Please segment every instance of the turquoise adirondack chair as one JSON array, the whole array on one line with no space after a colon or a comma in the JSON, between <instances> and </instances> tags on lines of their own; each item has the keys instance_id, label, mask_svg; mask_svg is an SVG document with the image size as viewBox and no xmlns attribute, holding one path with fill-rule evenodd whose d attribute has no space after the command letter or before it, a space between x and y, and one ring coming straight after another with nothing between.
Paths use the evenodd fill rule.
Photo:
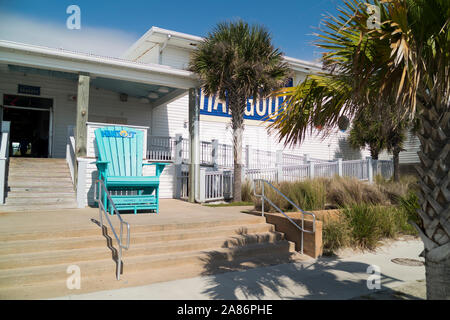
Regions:
<instances>
[{"instance_id":1,"label":"turquoise adirondack chair","mask_svg":"<svg viewBox=\"0 0 450 320\"><path fill-rule=\"evenodd\" d=\"M133 210L135 214L140 210L155 210L157 214L159 211L159 178L164 168L168 164L164 163L143 163L143 133L144 132L123 126L111 126L100 128L95 130L95 135L98 152L98 160L96 164L99 174L99 179L103 181L117 210ZM142 176L142 169L144 165L156 165L155 176ZM106 192L102 195L102 201L109 212L113 214L112 204L107 202ZM126 191L127 195L122 192L109 192L112 191Z\"/></svg>"}]
</instances>

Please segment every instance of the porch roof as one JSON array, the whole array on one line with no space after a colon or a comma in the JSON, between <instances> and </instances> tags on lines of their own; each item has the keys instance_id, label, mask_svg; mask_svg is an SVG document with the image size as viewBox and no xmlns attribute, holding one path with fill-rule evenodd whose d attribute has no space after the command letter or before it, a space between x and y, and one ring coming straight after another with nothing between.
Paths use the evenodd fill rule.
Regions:
<instances>
[{"instance_id":1,"label":"porch roof","mask_svg":"<svg viewBox=\"0 0 450 320\"><path fill-rule=\"evenodd\" d=\"M197 87L198 83L195 76L192 72L171 67L155 64L145 64L122 59L64 50L0 40L0 63L69 73L80 74L88 74L95 77L116 80L122 80L131 82L157 86L161 86L184 90L191 88ZM174 91L169 90L169 92L164 92L167 96L174 95ZM105 85L108 86L108 83L104 81ZM178 94L180 90L175 90Z\"/></svg>"}]
</instances>

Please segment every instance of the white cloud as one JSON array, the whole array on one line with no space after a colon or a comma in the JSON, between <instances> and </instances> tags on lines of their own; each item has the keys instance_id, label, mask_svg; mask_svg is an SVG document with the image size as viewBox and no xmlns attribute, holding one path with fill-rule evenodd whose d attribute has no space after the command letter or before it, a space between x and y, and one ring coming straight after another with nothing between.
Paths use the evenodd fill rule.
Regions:
<instances>
[{"instance_id":1,"label":"white cloud","mask_svg":"<svg viewBox=\"0 0 450 320\"><path fill-rule=\"evenodd\" d=\"M90 27L86 27L82 24L80 30L71 30L67 29L65 24L59 24L40 21L19 15L9 14L0 12L0 39L23 43L64 49L113 57L120 57L140 36L119 30L104 28Z\"/></svg>"}]
</instances>

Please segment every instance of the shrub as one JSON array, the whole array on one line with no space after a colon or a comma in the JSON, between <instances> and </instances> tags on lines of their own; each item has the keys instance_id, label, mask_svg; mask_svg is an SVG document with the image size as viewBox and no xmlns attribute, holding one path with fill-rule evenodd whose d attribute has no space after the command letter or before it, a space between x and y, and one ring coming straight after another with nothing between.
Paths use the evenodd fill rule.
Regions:
<instances>
[{"instance_id":1,"label":"shrub","mask_svg":"<svg viewBox=\"0 0 450 320\"><path fill-rule=\"evenodd\" d=\"M410 221L415 222L418 226L422 227L422 221L417 211L420 207L417 195L411 190L407 195L399 199L399 205L404 213L404 219L407 223L404 223L402 231L405 233L410 234L417 235L417 230L408 222Z\"/></svg>"},{"instance_id":2,"label":"shrub","mask_svg":"<svg viewBox=\"0 0 450 320\"><path fill-rule=\"evenodd\" d=\"M364 204L357 204L352 206L348 207L343 210L343 215L351 230L351 236L356 246L364 248L373 249L375 248L378 241L381 237L381 232L378 220L378 212L371 206Z\"/></svg>"},{"instance_id":3,"label":"shrub","mask_svg":"<svg viewBox=\"0 0 450 320\"><path fill-rule=\"evenodd\" d=\"M339 207L343 207L351 205L364 203L373 205L384 204L388 204L388 199L380 190L376 185L367 183L353 178L337 177L333 179L330 179L327 187L327 199L330 204L335 205Z\"/></svg>"},{"instance_id":4,"label":"shrub","mask_svg":"<svg viewBox=\"0 0 450 320\"><path fill-rule=\"evenodd\" d=\"M351 230L348 225L347 221L341 216L336 219L323 219L323 225L322 229L323 253L325 255L330 255L336 252L339 248L347 247L351 245Z\"/></svg>"},{"instance_id":5,"label":"shrub","mask_svg":"<svg viewBox=\"0 0 450 320\"><path fill-rule=\"evenodd\" d=\"M253 189L252 182L249 180L247 178L241 186L241 198L242 202L253 202Z\"/></svg>"},{"instance_id":6,"label":"shrub","mask_svg":"<svg viewBox=\"0 0 450 320\"><path fill-rule=\"evenodd\" d=\"M325 208L326 191L324 181L317 179L310 180L291 182L282 182L278 184L273 184L276 188L293 202L300 208L307 211L321 209ZM273 202L278 207L285 212L294 211L299 211L282 196L274 190L266 185L264 192L265 196ZM261 210L261 199L255 197L254 201L256 210ZM277 210L270 205L266 200L264 210L267 211L274 212ZM261 192L260 187L256 190L260 194Z\"/></svg>"}]
</instances>

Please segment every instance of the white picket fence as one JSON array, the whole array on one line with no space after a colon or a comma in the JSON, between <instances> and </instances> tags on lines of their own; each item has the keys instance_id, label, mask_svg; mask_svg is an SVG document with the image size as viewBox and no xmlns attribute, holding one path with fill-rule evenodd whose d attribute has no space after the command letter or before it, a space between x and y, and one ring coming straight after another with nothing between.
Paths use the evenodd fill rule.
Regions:
<instances>
[{"instance_id":1,"label":"white picket fence","mask_svg":"<svg viewBox=\"0 0 450 320\"><path fill-rule=\"evenodd\" d=\"M317 177L327 177L342 176L353 177L360 180L367 180L371 182L376 174L380 174L385 178L390 178L393 173L393 165L392 161L384 160L373 160L370 158L363 160L359 160L343 161L339 160L331 162L311 162L307 164L297 165L285 165L273 168L244 168L242 177L243 181L247 179L251 181L255 179L264 179L271 182L294 181L300 181ZM211 201L228 199L232 197L233 175L232 170L225 170L207 171L201 168L200 181L200 201Z\"/></svg>"},{"instance_id":2,"label":"white picket fence","mask_svg":"<svg viewBox=\"0 0 450 320\"><path fill-rule=\"evenodd\" d=\"M264 179L272 182L291 181L296 181L319 177L328 177L341 176L352 177L362 180L372 181L374 176L379 174L386 178L390 178L393 173L393 161L368 159L343 161L339 159L332 161L291 154L280 151L271 151L255 149L247 145L242 150L243 169L242 180ZM232 172L234 161L233 146L225 144L219 144L217 140L200 142L200 162L203 168L200 172L200 201L210 201L226 199L232 197L232 183L233 177ZM147 157L152 160L172 161L179 165L189 163L189 140L178 135L174 137L149 136L147 140L148 148ZM188 172L179 170L177 177L178 181L177 185L179 197L184 198L188 197Z\"/></svg>"}]
</instances>

